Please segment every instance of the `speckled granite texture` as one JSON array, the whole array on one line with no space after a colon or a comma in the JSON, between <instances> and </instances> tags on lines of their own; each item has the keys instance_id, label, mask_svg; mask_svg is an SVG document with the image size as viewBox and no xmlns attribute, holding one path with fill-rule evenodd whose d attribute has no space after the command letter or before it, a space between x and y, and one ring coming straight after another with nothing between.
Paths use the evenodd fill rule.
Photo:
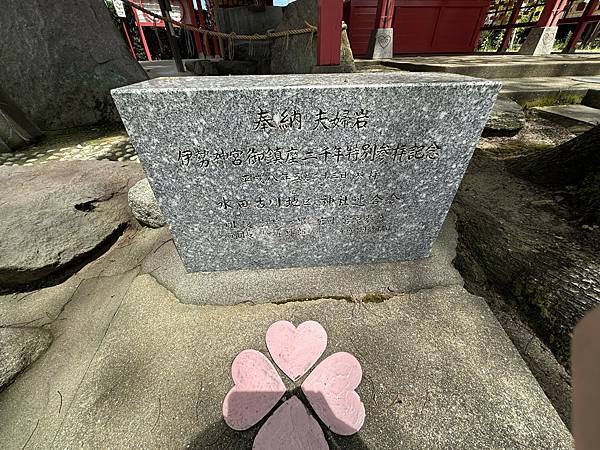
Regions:
<instances>
[{"instance_id":1,"label":"speckled granite texture","mask_svg":"<svg viewBox=\"0 0 600 450\"><path fill-rule=\"evenodd\" d=\"M155 79L112 91L115 101L175 240L181 258L189 271L214 271L236 269L355 264L363 262L407 260L427 257L443 222L500 87L499 83L455 75L404 73L359 73L345 74L224 77L188 77Z\"/></svg>"}]
</instances>

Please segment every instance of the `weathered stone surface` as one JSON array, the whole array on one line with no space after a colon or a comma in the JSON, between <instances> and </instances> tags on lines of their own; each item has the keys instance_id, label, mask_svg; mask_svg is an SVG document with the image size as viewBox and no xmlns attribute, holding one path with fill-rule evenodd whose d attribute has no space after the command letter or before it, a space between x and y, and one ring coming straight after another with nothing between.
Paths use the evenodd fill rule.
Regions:
<instances>
[{"instance_id":1,"label":"weathered stone surface","mask_svg":"<svg viewBox=\"0 0 600 450\"><path fill-rule=\"evenodd\" d=\"M101 161L72 161L51 163L45 165L0 167L0 190L3 194L0 203L0 227L3 231L3 237L0 241L0 286L15 286L42 280L52 274L67 275L69 271L85 261L86 257L115 240L131 218L127 204L127 190L143 176L138 164Z\"/></svg>"},{"instance_id":2,"label":"weathered stone surface","mask_svg":"<svg viewBox=\"0 0 600 450\"><path fill-rule=\"evenodd\" d=\"M455 286L404 294L380 303L368 303L363 307L341 300L328 299L253 306L203 307L183 305L148 275L142 275L125 290L120 277L88 280L65 309L64 319L51 325L62 331L61 339L51 346L46 356L0 394L0 440L7 448L20 447L40 421L28 444L33 448L48 446L51 441L56 448L175 447L237 449L250 448L261 424L245 432L232 431L222 420L222 401L232 385L230 370L235 356L244 349L253 348L266 354L265 334L268 326L278 320L289 320L296 325L307 320L319 320L328 332L329 342L322 359L342 350L354 354L363 368L364 378L357 391L366 407L365 425L356 436L345 438L326 432L332 448L358 448L397 449L399 441L406 449L443 448L451 442L453 448L572 449L572 438L483 300ZM284 379L290 391L297 386Z\"/></svg>"},{"instance_id":3,"label":"weathered stone surface","mask_svg":"<svg viewBox=\"0 0 600 450\"><path fill-rule=\"evenodd\" d=\"M158 203L146 178L144 178L129 189L128 196L128 203L135 218L141 223L152 228L158 228L164 226L166 223L158 205Z\"/></svg>"},{"instance_id":4,"label":"weathered stone surface","mask_svg":"<svg viewBox=\"0 0 600 450\"><path fill-rule=\"evenodd\" d=\"M162 228L155 249L142 264L142 272L151 274L164 286L173 292L181 302L194 304L227 305L242 303L252 303L281 302L287 299L311 299L323 297L359 299L365 296L376 298L388 297L396 292L413 292L438 286L462 285L462 278L452 264L455 254L457 236L452 220L447 220L432 249L430 257L413 261L345 266L299 268L188 273L184 267L167 228Z\"/></svg>"},{"instance_id":5,"label":"weathered stone surface","mask_svg":"<svg viewBox=\"0 0 600 450\"><path fill-rule=\"evenodd\" d=\"M497 99L491 112L483 132L483 136L515 136L525 125L526 119L523 109L519 104L512 100L506 99Z\"/></svg>"},{"instance_id":6,"label":"weathered stone surface","mask_svg":"<svg viewBox=\"0 0 600 450\"><path fill-rule=\"evenodd\" d=\"M17 327L0 327L0 392L14 380L16 376L34 362L50 345L52 341L52 335L46 330L39 328Z\"/></svg>"},{"instance_id":7,"label":"weathered stone surface","mask_svg":"<svg viewBox=\"0 0 600 450\"><path fill-rule=\"evenodd\" d=\"M250 35L255 34L264 34L275 29L282 22L283 8L276 6L261 6L251 5L232 8L218 8L215 12L218 29L224 32ZM249 41L235 40L232 46L227 45L227 54L230 60L223 60L217 61L217 67L220 75L261 74L270 74L271 40L257 41ZM254 64L239 65L239 61L253 62ZM229 50L233 51L229 55Z\"/></svg>"},{"instance_id":8,"label":"weathered stone surface","mask_svg":"<svg viewBox=\"0 0 600 450\"><path fill-rule=\"evenodd\" d=\"M290 74L311 73L317 62L317 39L316 34L305 34L274 39L271 46L271 74ZM307 27L307 23L314 26L318 26L318 0L297 0L285 7L282 23L274 30L277 32L292 29L301 29ZM355 72L354 60L346 30L343 30L340 48L340 70L347 72Z\"/></svg>"},{"instance_id":9,"label":"weathered stone surface","mask_svg":"<svg viewBox=\"0 0 600 450\"><path fill-rule=\"evenodd\" d=\"M428 256L466 168L498 90L499 83L446 74L372 73L254 77L195 77L153 80L112 91L120 112L188 271L213 271L256 267L263 268L337 265L409 260Z\"/></svg>"},{"instance_id":10,"label":"weathered stone surface","mask_svg":"<svg viewBox=\"0 0 600 450\"><path fill-rule=\"evenodd\" d=\"M231 61L225 60L216 61L216 65L219 75L251 75L259 73L259 64L255 61L241 61L235 60Z\"/></svg>"},{"instance_id":11,"label":"weathered stone surface","mask_svg":"<svg viewBox=\"0 0 600 450\"><path fill-rule=\"evenodd\" d=\"M255 60L220 60L216 61L202 60L192 60L185 63L187 70L199 76L224 75L248 75L260 73L268 73L268 70L263 70L260 63Z\"/></svg>"},{"instance_id":12,"label":"weathered stone surface","mask_svg":"<svg viewBox=\"0 0 600 450\"><path fill-rule=\"evenodd\" d=\"M132 58L110 15L106 6L102 0L64 0L59 2L7 0L3 2L0 18L0 84L34 122L43 130L54 130L94 123L106 120L119 120L109 93L110 89L146 79L145 71Z\"/></svg>"},{"instance_id":13,"label":"weathered stone surface","mask_svg":"<svg viewBox=\"0 0 600 450\"><path fill-rule=\"evenodd\" d=\"M22 110L18 106L0 86L0 152L6 152L12 149L16 149L22 146L40 139L42 134L38 127L30 121Z\"/></svg>"},{"instance_id":14,"label":"weathered stone surface","mask_svg":"<svg viewBox=\"0 0 600 450\"><path fill-rule=\"evenodd\" d=\"M185 62L186 71L187 70L197 75L202 76L217 75L219 74L216 66L216 62L208 60L190 60Z\"/></svg>"},{"instance_id":15,"label":"weathered stone surface","mask_svg":"<svg viewBox=\"0 0 600 450\"><path fill-rule=\"evenodd\" d=\"M166 229L129 229L107 253L61 284L26 294L0 295L0 326L25 322L37 327L43 326L57 336L47 353L0 394L0 440L6 448L20 448L31 435L27 448L48 447L49 443L61 448L82 447L176 447L234 449L250 448L261 424L242 434L229 429L222 420L222 401L232 385L230 370L234 357L243 349L254 348L266 354L265 332L276 320L288 320L297 325L307 320L319 320L331 336L323 358L342 350L354 354L363 366L364 379L357 390L367 409L365 426L355 438L332 437L331 448L396 448L399 441L407 448L439 448L452 441L454 448L569 448L570 437L481 299L469 295L458 286L460 279L420 280L446 286L410 294L399 293L387 300L372 298L364 306L343 300L292 301L284 304L242 305L224 307L183 305L149 275L136 277L144 255L161 253ZM432 261L422 260L422 264L447 265L445 272L453 271L450 253ZM418 290L419 274L432 275L428 269L398 275L416 279L406 290ZM246 288L245 284L230 286L231 295ZM365 279L370 266L363 266ZM222 304L235 303L226 297ZM188 283L205 283L199 278ZM293 269L297 274L307 269Z\"/></svg>"},{"instance_id":16,"label":"weathered stone surface","mask_svg":"<svg viewBox=\"0 0 600 450\"><path fill-rule=\"evenodd\" d=\"M591 127L600 125L600 109L580 104L575 104L571 105L558 105L533 108L535 111L543 117L556 122L565 126L583 125Z\"/></svg>"}]
</instances>

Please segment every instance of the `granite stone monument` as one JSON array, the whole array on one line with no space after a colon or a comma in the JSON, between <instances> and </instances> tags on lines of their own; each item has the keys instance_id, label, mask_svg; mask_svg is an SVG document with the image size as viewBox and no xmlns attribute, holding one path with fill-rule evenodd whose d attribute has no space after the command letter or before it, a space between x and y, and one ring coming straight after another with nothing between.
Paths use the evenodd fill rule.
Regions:
<instances>
[{"instance_id":1,"label":"granite stone monument","mask_svg":"<svg viewBox=\"0 0 600 450\"><path fill-rule=\"evenodd\" d=\"M456 75L390 72L345 74L170 78L156 79L113 90L115 102L172 234L179 253L188 271L216 271L238 269L336 265L405 260L427 257L466 169L499 89L499 83Z\"/></svg>"}]
</instances>

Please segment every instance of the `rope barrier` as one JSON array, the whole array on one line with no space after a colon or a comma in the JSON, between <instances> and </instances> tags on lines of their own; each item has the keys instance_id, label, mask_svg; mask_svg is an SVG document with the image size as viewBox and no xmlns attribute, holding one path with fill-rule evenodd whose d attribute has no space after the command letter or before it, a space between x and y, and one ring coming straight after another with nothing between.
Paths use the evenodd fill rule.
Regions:
<instances>
[{"instance_id":1,"label":"rope barrier","mask_svg":"<svg viewBox=\"0 0 600 450\"><path fill-rule=\"evenodd\" d=\"M234 32L227 33L200 28L189 25L172 19L168 19L145 8L129 0L122 0L133 8L137 9L152 17L178 26L178 27L203 34L205 41L207 36L213 36L226 39L232 44L233 40L252 41L258 41L269 40L282 37L289 38L290 35L313 34L317 32L318 28L306 22L306 28L286 30L277 32L267 31L266 34L258 34L248 35L238 34Z\"/></svg>"}]
</instances>

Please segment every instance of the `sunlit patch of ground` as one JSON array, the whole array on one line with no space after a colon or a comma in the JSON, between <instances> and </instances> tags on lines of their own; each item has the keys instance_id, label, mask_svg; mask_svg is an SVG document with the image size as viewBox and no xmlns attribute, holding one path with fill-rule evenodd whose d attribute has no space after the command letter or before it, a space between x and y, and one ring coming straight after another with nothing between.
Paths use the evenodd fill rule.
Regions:
<instances>
[{"instance_id":1,"label":"sunlit patch of ground","mask_svg":"<svg viewBox=\"0 0 600 450\"><path fill-rule=\"evenodd\" d=\"M110 124L112 125L99 125L68 130L49 134L42 140L34 144L21 148L14 152L8 152L0 153L0 166L44 164L53 161L83 160L137 161L137 155L133 147L130 143L126 132L121 125Z\"/></svg>"}]
</instances>

